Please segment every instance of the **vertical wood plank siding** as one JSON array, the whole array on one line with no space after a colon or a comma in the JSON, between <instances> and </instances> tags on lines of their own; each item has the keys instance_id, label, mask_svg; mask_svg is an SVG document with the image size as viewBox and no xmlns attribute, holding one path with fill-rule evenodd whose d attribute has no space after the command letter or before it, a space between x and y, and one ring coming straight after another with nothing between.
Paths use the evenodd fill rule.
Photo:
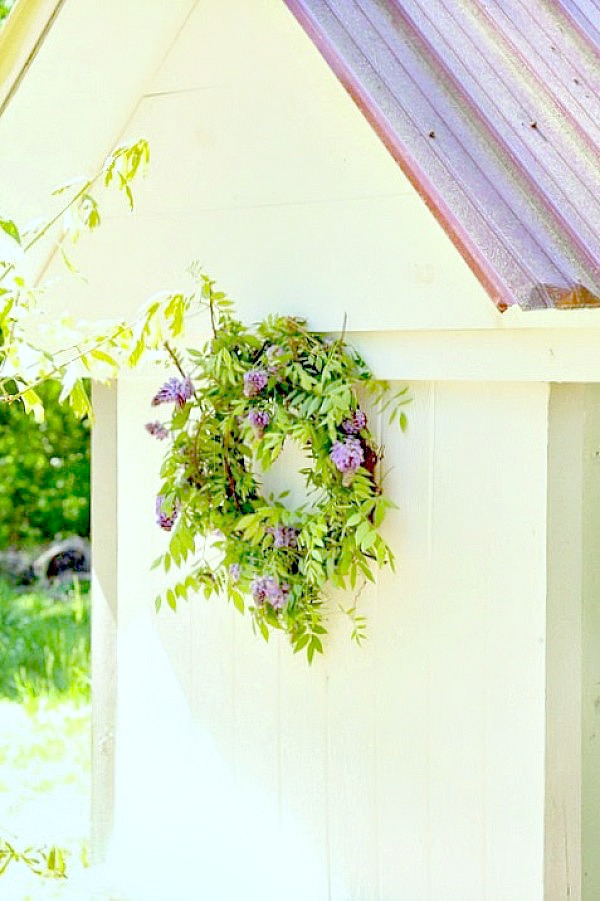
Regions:
<instances>
[{"instance_id":1,"label":"vertical wood plank siding","mask_svg":"<svg viewBox=\"0 0 600 901\"><path fill-rule=\"evenodd\" d=\"M142 427L151 387L147 380L130 378L120 384L120 421L128 430L127 459L121 458L120 597L119 729L115 853L127 849L123 870L141 879L146 858L155 856L154 886L173 880L172 855L184 884L217 898L278 898L318 901L439 901L541 899L543 871L544 671L546 448L546 385L455 383L415 383L408 438L382 424L388 490L399 506L386 524L387 536L398 552L398 573L384 572L358 602L369 621L369 639L362 650L349 643L350 625L336 607L352 603L351 593L332 597L331 635L325 657L310 668L282 642L264 643L223 600L195 598L175 615L166 609L156 618L149 603L160 576L147 570L163 539L151 520L156 481L137 461L155 454Z\"/></svg>"}]
</instances>

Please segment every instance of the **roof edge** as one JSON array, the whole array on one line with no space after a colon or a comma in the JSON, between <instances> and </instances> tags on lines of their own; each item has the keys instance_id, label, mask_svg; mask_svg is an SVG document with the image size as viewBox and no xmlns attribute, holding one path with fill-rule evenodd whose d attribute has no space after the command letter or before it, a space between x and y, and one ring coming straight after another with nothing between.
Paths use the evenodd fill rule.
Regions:
<instances>
[{"instance_id":1,"label":"roof edge","mask_svg":"<svg viewBox=\"0 0 600 901\"><path fill-rule=\"evenodd\" d=\"M0 116L4 112L18 88L25 74L38 52L63 5L66 0L18 0L0 31Z\"/></svg>"},{"instance_id":2,"label":"roof edge","mask_svg":"<svg viewBox=\"0 0 600 901\"><path fill-rule=\"evenodd\" d=\"M313 20L302 0L283 0L289 10L304 30L360 111L364 116L458 252L463 258L490 298L499 313L503 313L516 302L510 291L467 235L457 218L447 206L438 192L416 163L399 143L383 118L376 113L358 81Z\"/></svg>"}]
</instances>

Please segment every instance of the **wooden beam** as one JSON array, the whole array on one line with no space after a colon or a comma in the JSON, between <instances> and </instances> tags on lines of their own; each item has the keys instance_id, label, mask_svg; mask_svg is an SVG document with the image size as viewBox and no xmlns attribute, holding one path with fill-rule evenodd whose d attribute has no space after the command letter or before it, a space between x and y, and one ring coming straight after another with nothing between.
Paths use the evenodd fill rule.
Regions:
<instances>
[{"instance_id":1,"label":"wooden beam","mask_svg":"<svg viewBox=\"0 0 600 901\"><path fill-rule=\"evenodd\" d=\"M22 80L34 59L65 1L66 0L19 0L0 32L0 116L2 114L16 92Z\"/></svg>"},{"instance_id":2,"label":"wooden beam","mask_svg":"<svg viewBox=\"0 0 600 901\"><path fill-rule=\"evenodd\" d=\"M93 398L96 419L92 432L92 645L92 859L97 864L105 860L113 827L115 786L115 745L117 678L117 621L118 617L117 572L117 546L118 524L117 493L117 389L94 385Z\"/></svg>"}]
</instances>

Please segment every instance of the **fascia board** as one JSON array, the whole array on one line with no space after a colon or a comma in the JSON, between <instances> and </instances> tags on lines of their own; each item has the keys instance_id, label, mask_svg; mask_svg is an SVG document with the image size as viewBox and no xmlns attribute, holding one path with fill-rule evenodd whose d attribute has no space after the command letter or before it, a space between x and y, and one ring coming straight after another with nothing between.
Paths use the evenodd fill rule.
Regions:
<instances>
[{"instance_id":1,"label":"fascia board","mask_svg":"<svg viewBox=\"0 0 600 901\"><path fill-rule=\"evenodd\" d=\"M13 97L21 81L35 57L58 14L65 0L19 0L6 21L0 33L0 116Z\"/></svg>"}]
</instances>

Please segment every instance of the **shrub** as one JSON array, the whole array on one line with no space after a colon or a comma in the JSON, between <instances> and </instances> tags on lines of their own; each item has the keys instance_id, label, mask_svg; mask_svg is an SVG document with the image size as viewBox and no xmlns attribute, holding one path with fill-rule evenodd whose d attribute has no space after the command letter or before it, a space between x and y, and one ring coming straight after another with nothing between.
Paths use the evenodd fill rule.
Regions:
<instances>
[{"instance_id":1,"label":"shrub","mask_svg":"<svg viewBox=\"0 0 600 901\"><path fill-rule=\"evenodd\" d=\"M32 417L25 414L20 404L0 405L0 547L35 544L74 533L84 536L89 535L90 437L88 420L77 421L68 407L58 405L60 385L48 383L39 389L46 408L45 422L37 424Z\"/></svg>"}]
</instances>

